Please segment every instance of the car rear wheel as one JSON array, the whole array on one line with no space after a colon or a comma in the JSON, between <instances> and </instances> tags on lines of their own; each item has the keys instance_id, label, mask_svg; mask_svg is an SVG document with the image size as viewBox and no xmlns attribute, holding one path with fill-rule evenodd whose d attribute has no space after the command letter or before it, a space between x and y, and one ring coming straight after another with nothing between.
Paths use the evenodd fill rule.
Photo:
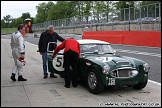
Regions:
<instances>
[{"instance_id":1,"label":"car rear wheel","mask_svg":"<svg viewBox=\"0 0 162 108\"><path fill-rule=\"evenodd\" d=\"M144 88L147 84L148 80L147 80L144 82L139 83L132 88L137 89L139 90Z\"/></svg>"},{"instance_id":2,"label":"car rear wheel","mask_svg":"<svg viewBox=\"0 0 162 108\"><path fill-rule=\"evenodd\" d=\"M104 86L101 81L100 78L95 69L90 69L88 72L87 79L87 83L89 91L94 94L98 94L102 92L104 90Z\"/></svg>"}]
</instances>

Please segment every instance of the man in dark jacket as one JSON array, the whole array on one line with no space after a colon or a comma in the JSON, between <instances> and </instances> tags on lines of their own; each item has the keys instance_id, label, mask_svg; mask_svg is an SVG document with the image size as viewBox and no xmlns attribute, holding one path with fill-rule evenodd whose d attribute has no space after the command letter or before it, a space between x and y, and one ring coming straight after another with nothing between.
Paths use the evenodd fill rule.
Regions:
<instances>
[{"instance_id":1,"label":"man in dark jacket","mask_svg":"<svg viewBox=\"0 0 162 108\"><path fill-rule=\"evenodd\" d=\"M72 38L70 38L65 40L57 47L56 47L55 51L53 53L52 57L54 58L59 51L59 50L64 49L64 59L65 75L65 85L63 85L67 88L70 88L70 79L72 78L72 83L73 87L77 87L77 82L78 66L78 60L80 53L80 46L78 42L74 39ZM73 70L72 73L72 77L70 75L70 66L71 66Z\"/></svg>"},{"instance_id":2,"label":"man in dark jacket","mask_svg":"<svg viewBox=\"0 0 162 108\"><path fill-rule=\"evenodd\" d=\"M57 40L61 41L62 43L65 39L60 36L55 32L54 31L54 26L52 25L50 25L46 31L41 34L38 45L39 50L38 50L42 56L43 64L44 78L47 78L48 77L47 68L47 46L49 42L55 42L57 43ZM56 50L55 49L57 46L57 44L54 44L55 45L50 45L49 48L50 51ZM58 77L53 74L55 73L50 73L50 77L52 78L56 78Z\"/></svg>"}]
</instances>

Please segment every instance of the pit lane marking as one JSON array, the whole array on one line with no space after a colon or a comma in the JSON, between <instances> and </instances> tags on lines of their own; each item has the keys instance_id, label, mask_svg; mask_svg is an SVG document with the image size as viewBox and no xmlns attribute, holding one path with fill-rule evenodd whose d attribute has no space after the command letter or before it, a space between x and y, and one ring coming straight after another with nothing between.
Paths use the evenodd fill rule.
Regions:
<instances>
[{"instance_id":1,"label":"pit lane marking","mask_svg":"<svg viewBox=\"0 0 162 108\"><path fill-rule=\"evenodd\" d=\"M146 55L151 56L161 57L161 54L153 53L146 52L134 51L129 50L117 49L113 49L119 52L131 53L136 54Z\"/></svg>"}]
</instances>

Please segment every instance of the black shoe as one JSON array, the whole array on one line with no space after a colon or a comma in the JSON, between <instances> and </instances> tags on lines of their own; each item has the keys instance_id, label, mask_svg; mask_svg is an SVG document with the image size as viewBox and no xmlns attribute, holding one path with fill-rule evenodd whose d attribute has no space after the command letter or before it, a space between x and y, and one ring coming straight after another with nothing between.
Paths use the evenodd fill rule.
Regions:
<instances>
[{"instance_id":1,"label":"black shoe","mask_svg":"<svg viewBox=\"0 0 162 108\"><path fill-rule=\"evenodd\" d=\"M48 76L49 75L44 75L43 79L44 78L45 80Z\"/></svg>"},{"instance_id":2,"label":"black shoe","mask_svg":"<svg viewBox=\"0 0 162 108\"><path fill-rule=\"evenodd\" d=\"M78 85L73 85L74 88L78 87L76 86Z\"/></svg>"},{"instance_id":3,"label":"black shoe","mask_svg":"<svg viewBox=\"0 0 162 108\"><path fill-rule=\"evenodd\" d=\"M72 82L72 85L75 89L77 87L77 83L75 82L76 83Z\"/></svg>"},{"instance_id":4,"label":"black shoe","mask_svg":"<svg viewBox=\"0 0 162 108\"><path fill-rule=\"evenodd\" d=\"M18 79L18 81L27 81L27 79L26 79L21 76L19 76Z\"/></svg>"},{"instance_id":5,"label":"black shoe","mask_svg":"<svg viewBox=\"0 0 162 108\"><path fill-rule=\"evenodd\" d=\"M70 85L64 85L64 87L69 88L70 88Z\"/></svg>"},{"instance_id":6,"label":"black shoe","mask_svg":"<svg viewBox=\"0 0 162 108\"><path fill-rule=\"evenodd\" d=\"M11 79L13 80L11 81L16 81L15 76L15 74L13 72L10 78Z\"/></svg>"},{"instance_id":7,"label":"black shoe","mask_svg":"<svg viewBox=\"0 0 162 108\"><path fill-rule=\"evenodd\" d=\"M57 78L57 76L53 74L50 74L50 78Z\"/></svg>"}]
</instances>

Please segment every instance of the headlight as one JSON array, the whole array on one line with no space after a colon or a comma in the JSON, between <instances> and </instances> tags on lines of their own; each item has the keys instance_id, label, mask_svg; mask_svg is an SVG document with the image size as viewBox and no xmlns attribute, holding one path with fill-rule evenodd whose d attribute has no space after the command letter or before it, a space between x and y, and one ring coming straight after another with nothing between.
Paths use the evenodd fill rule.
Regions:
<instances>
[{"instance_id":1,"label":"headlight","mask_svg":"<svg viewBox=\"0 0 162 108\"><path fill-rule=\"evenodd\" d=\"M106 64L103 68L102 72L107 75L108 74L109 74L110 67L107 65Z\"/></svg>"},{"instance_id":2,"label":"headlight","mask_svg":"<svg viewBox=\"0 0 162 108\"><path fill-rule=\"evenodd\" d=\"M144 67L144 71L147 72L149 71L150 67L148 63L146 63L142 66Z\"/></svg>"},{"instance_id":3,"label":"headlight","mask_svg":"<svg viewBox=\"0 0 162 108\"><path fill-rule=\"evenodd\" d=\"M129 76L135 76L139 73L138 72L137 70L133 70L129 72Z\"/></svg>"}]
</instances>

